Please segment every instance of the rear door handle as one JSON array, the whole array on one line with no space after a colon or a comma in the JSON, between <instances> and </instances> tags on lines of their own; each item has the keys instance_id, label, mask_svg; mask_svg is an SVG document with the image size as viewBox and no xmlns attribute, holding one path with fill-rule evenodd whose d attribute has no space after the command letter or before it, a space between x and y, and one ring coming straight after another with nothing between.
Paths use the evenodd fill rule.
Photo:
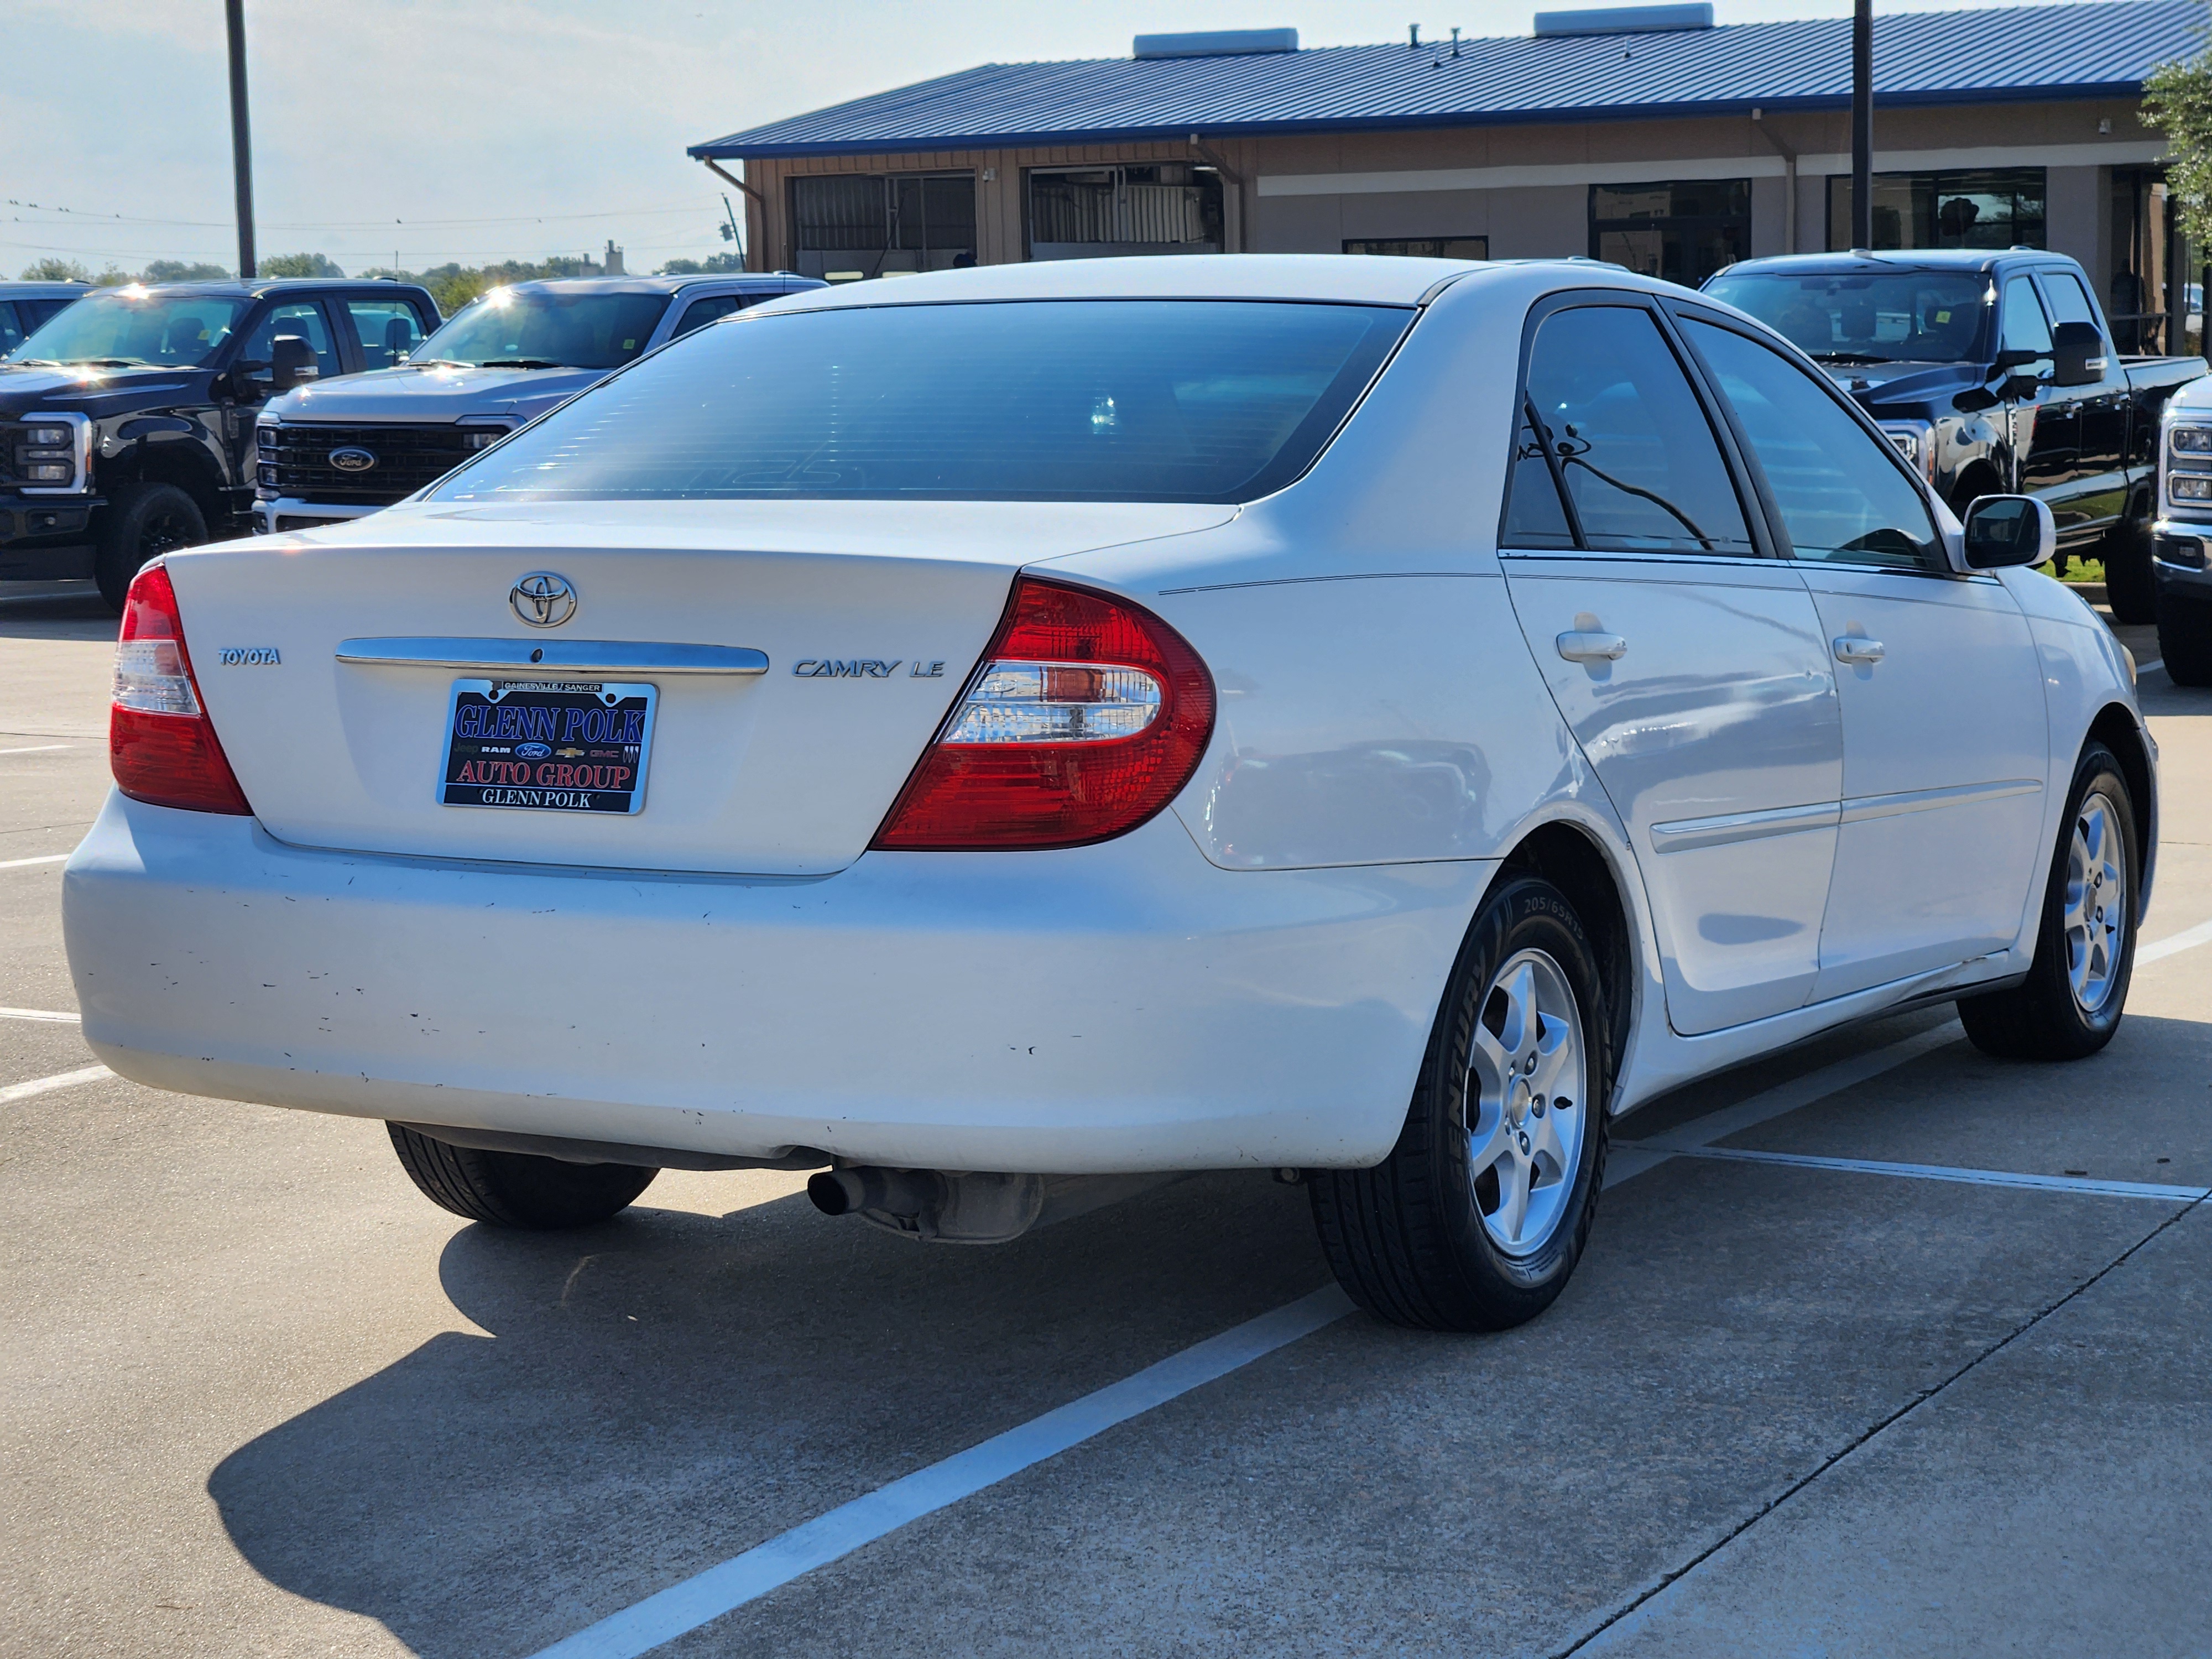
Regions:
<instances>
[{"instance_id":1,"label":"rear door handle","mask_svg":"<svg viewBox=\"0 0 2212 1659\"><path fill-rule=\"evenodd\" d=\"M1620 635L1601 632L1577 630L1562 633L1557 636L1556 646L1559 655L1569 661L1585 663L1617 660L1626 654L1628 648L1626 641Z\"/></svg>"},{"instance_id":2,"label":"rear door handle","mask_svg":"<svg viewBox=\"0 0 2212 1659\"><path fill-rule=\"evenodd\" d=\"M1848 664L1870 665L1882 660L1886 655L1886 648L1880 641L1849 635L1836 637L1832 641L1833 654L1838 661Z\"/></svg>"}]
</instances>

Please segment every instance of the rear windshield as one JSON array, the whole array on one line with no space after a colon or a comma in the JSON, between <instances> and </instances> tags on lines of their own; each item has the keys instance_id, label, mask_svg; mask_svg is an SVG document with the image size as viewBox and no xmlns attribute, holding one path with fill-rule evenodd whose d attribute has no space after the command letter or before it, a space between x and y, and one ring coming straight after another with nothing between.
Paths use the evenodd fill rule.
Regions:
<instances>
[{"instance_id":1,"label":"rear windshield","mask_svg":"<svg viewBox=\"0 0 2212 1659\"><path fill-rule=\"evenodd\" d=\"M1056 301L871 307L749 315L690 336L568 404L428 492L437 501L581 499L923 499L1231 502L1252 499L1285 485L1313 461L1413 316L1407 307L1229 301Z\"/></svg>"},{"instance_id":2,"label":"rear windshield","mask_svg":"<svg viewBox=\"0 0 2212 1659\"><path fill-rule=\"evenodd\" d=\"M1704 291L1765 321L1816 360L1844 365L1892 361L1980 362L1984 315L1993 295L1989 278L1979 272L1908 270L1888 274L1723 273L1707 283Z\"/></svg>"}]
</instances>

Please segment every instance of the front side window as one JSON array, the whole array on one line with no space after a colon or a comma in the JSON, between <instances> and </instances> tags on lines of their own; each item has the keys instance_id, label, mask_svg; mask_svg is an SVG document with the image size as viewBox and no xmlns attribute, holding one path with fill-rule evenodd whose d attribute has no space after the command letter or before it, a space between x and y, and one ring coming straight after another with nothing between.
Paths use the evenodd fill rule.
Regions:
<instances>
[{"instance_id":1,"label":"front side window","mask_svg":"<svg viewBox=\"0 0 2212 1659\"><path fill-rule=\"evenodd\" d=\"M2054 346L2051 327L2032 281L2024 275L2013 277L2005 283L2002 335L2003 349L2032 351L2038 359L2049 357Z\"/></svg>"},{"instance_id":2,"label":"front side window","mask_svg":"<svg viewBox=\"0 0 2212 1659\"><path fill-rule=\"evenodd\" d=\"M412 307L402 301L351 299L345 301L368 369L390 368L411 354L421 342L418 320Z\"/></svg>"},{"instance_id":3,"label":"front side window","mask_svg":"<svg viewBox=\"0 0 2212 1659\"><path fill-rule=\"evenodd\" d=\"M756 296L738 293L711 296L693 301L687 306L672 334L671 338L678 337L750 305Z\"/></svg>"},{"instance_id":4,"label":"front side window","mask_svg":"<svg viewBox=\"0 0 2212 1659\"><path fill-rule=\"evenodd\" d=\"M1689 319L1685 329L1713 371L1759 465L1797 558L1932 571L1945 569L1941 543L1927 505L1883 440L1869 434L1837 400L1836 394L1778 352L1729 329Z\"/></svg>"},{"instance_id":5,"label":"front side window","mask_svg":"<svg viewBox=\"0 0 2212 1659\"><path fill-rule=\"evenodd\" d=\"M272 306L253 329L242 349L240 361L266 366L273 361L273 342L280 335L302 337L316 356L319 378L328 380L342 373L327 322L320 305L312 301Z\"/></svg>"},{"instance_id":6,"label":"front side window","mask_svg":"<svg viewBox=\"0 0 2212 1659\"><path fill-rule=\"evenodd\" d=\"M1564 480L1583 547L1601 551L1750 555L1755 551L1738 497L1708 418L1651 313L1637 307L1588 307L1561 310L1543 319L1532 346L1505 535L1554 538L1519 545L1558 545L1564 514L1551 482L1553 465Z\"/></svg>"},{"instance_id":7,"label":"front side window","mask_svg":"<svg viewBox=\"0 0 2212 1659\"><path fill-rule=\"evenodd\" d=\"M493 289L471 302L429 337L414 356L416 362L443 362L484 367L613 368L632 361L642 352L670 300L660 293L586 293L516 286Z\"/></svg>"},{"instance_id":8,"label":"front side window","mask_svg":"<svg viewBox=\"0 0 2212 1659\"><path fill-rule=\"evenodd\" d=\"M1846 365L1894 361L1938 362L1977 362L1984 330L1989 283L1979 273L1948 271L1799 273L1756 270L1723 273L1705 285L1705 292L1759 319L1817 361Z\"/></svg>"},{"instance_id":9,"label":"front side window","mask_svg":"<svg viewBox=\"0 0 2212 1659\"><path fill-rule=\"evenodd\" d=\"M15 351L11 360L103 368L196 368L208 362L228 339L248 305L243 299L159 292L141 288L127 287L96 292L72 304L33 331Z\"/></svg>"},{"instance_id":10,"label":"front side window","mask_svg":"<svg viewBox=\"0 0 2212 1659\"><path fill-rule=\"evenodd\" d=\"M28 334L23 320L18 318L16 304L0 300L0 356L3 356L22 343Z\"/></svg>"},{"instance_id":11,"label":"front side window","mask_svg":"<svg viewBox=\"0 0 2212 1659\"><path fill-rule=\"evenodd\" d=\"M1409 307L1219 301L1053 301L1028 302L866 306L741 315L587 392L435 487L432 500L630 499L918 499L1230 502L1252 500L1293 481L1321 451L1414 317Z\"/></svg>"},{"instance_id":12,"label":"front side window","mask_svg":"<svg viewBox=\"0 0 2212 1659\"><path fill-rule=\"evenodd\" d=\"M2046 270L2041 273L2045 295L2050 303L2051 320L2055 323L2074 322L2091 324L2102 334L2101 322L2080 280L2069 271Z\"/></svg>"}]
</instances>

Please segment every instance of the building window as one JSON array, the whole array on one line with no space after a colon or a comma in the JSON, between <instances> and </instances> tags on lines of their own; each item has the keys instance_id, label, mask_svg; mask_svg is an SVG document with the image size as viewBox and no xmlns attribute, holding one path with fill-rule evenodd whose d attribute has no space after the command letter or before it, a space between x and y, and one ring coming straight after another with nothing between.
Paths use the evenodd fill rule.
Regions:
<instances>
[{"instance_id":1,"label":"building window","mask_svg":"<svg viewBox=\"0 0 2212 1659\"><path fill-rule=\"evenodd\" d=\"M1223 209L1220 176L1212 169L1180 162L1031 171L1026 175L1030 257L1038 260L1138 254L1218 253L1223 247Z\"/></svg>"},{"instance_id":2,"label":"building window","mask_svg":"<svg viewBox=\"0 0 2212 1659\"><path fill-rule=\"evenodd\" d=\"M1872 246L1876 250L1917 248L2002 249L2015 246L2045 246L2045 171L2042 168L2006 168L1917 173L1876 173L1873 179ZM1831 175L1828 180L1829 249L1841 252L1852 245L1852 182L1849 175Z\"/></svg>"},{"instance_id":3,"label":"building window","mask_svg":"<svg viewBox=\"0 0 2212 1659\"><path fill-rule=\"evenodd\" d=\"M1487 236L1458 236L1420 239L1351 239L1342 241L1342 252L1348 254L1430 258L1469 260L1487 259Z\"/></svg>"},{"instance_id":4,"label":"building window","mask_svg":"<svg viewBox=\"0 0 2212 1659\"><path fill-rule=\"evenodd\" d=\"M1694 288L1729 264L1749 255L1751 182L1747 179L1591 186L1589 202L1591 256L1644 275Z\"/></svg>"},{"instance_id":5,"label":"building window","mask_svg":"<svg viewBox=\"0 0 2212 1659\"><path fill-rule=\"evenodd\" d=\"M834 281L860 280L895 273L940 270L975 264L976 213L974 174L965 172L939 174L802 176L791 179L791 207L794 247L793 267L803 274Z\"/></svg>"}]
</instances>

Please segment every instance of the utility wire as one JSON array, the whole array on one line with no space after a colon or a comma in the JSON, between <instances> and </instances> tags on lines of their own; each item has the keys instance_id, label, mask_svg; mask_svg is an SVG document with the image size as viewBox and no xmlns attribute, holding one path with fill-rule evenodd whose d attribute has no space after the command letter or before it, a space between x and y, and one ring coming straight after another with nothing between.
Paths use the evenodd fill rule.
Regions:
<instances>
[{"instance_id":1,"label":"utility wire","mask_svg":"<svg viewBox=\"0 0 2212 1659\"><path fill-rule=\"evenodd\" d=\"M261 222L261 228L300 230L381 229L395 225L428 227L572 222L583 220L666 216L702 211L702 204L676 207L629 208L575 213L502 216L479 218L417 219L392 218L349 222ZM65 216L70 220L88 224L119 223L170 228L232 228L230 222L179 221L49 206L11 198L0 198L0 204L33 211Z\"/></svg>"}]
</instances>

